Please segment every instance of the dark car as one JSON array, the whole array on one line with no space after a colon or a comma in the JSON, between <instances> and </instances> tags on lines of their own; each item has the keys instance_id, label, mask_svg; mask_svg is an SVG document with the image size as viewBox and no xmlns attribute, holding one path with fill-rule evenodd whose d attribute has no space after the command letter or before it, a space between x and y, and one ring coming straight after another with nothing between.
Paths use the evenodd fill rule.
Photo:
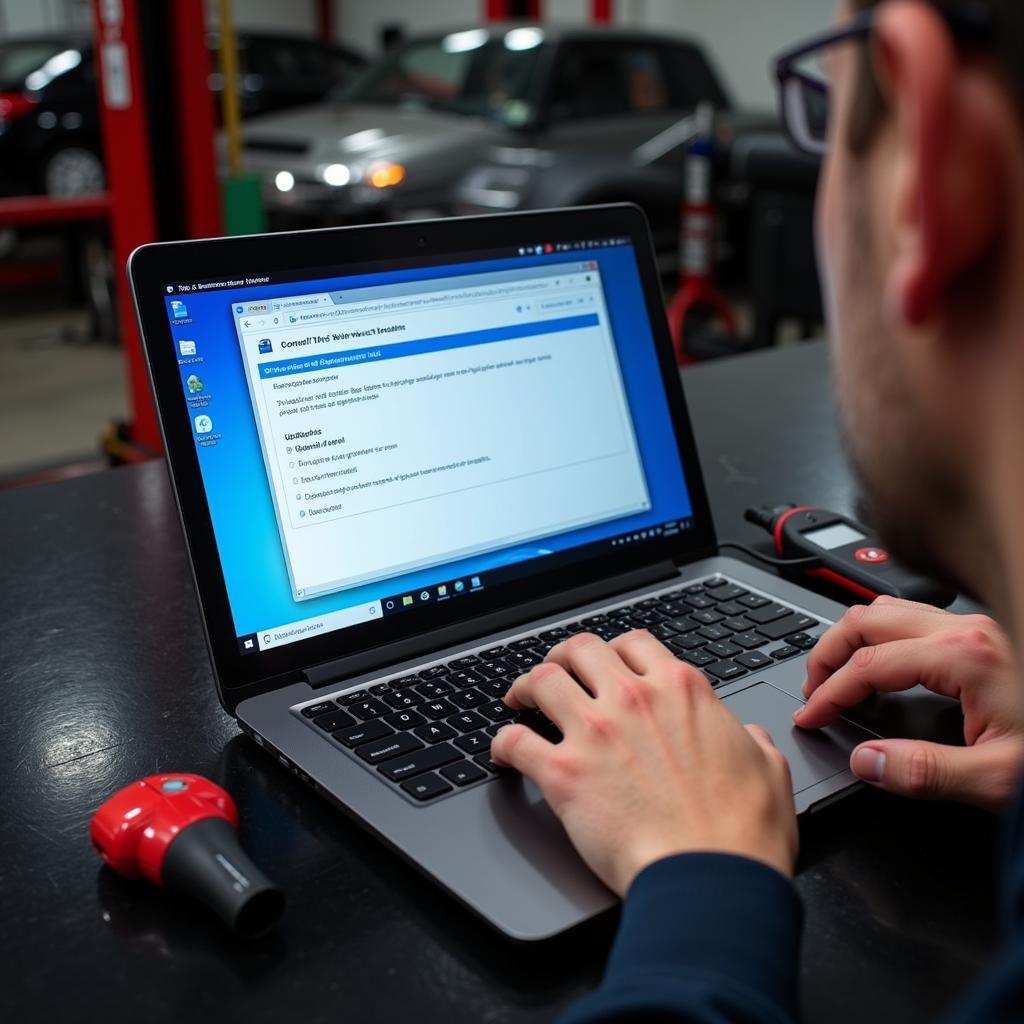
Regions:
<instances>
[{"instance_id":1,"label":"dark car","mask_svg":"<svg viewBox=\"0 0 1024 1024\"><path fill-rule=\"evenodd\" d=\"M248 122L243 136L246 167L262 173L267 207L282 222L303 217L340 221L381 217L511 210L622 200L636 201L649 213L660 251L674 250L678 233L683 148L693 131L692 111L700 101L709 101L722 115L723 132L733 132L742 123L705 51L685 37L610 29L554 28L531 25L498 25L413 38L380 60L348 88L318 105Z\"/></svg>"},{"instance_id":2,"label":"dark car","mask_svg":"<svg viewBox=\"0 0 1024 1024\"><path fill-rule=\"evenodd\" d=\"M73 195L101 191L105 183L100 135L97 85L91 38L83 35L65 34L16 38L0 44L0 189L5 194L42 193L52 195ZM350 50L308 38L245 32L238 34L242 115L264 113L318 100L366 65L364 58ZM214 91L223 87L220 75L212 71L210 85ZM208 42L213 49L217 43L215 36Z\"/></svg>"}]
</instances>

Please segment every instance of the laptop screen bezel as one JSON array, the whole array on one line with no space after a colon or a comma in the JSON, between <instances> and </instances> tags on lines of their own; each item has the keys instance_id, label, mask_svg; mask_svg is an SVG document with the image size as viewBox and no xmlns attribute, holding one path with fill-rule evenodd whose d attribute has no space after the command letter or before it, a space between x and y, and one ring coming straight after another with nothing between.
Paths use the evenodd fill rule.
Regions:
<instances>
[{"instance_id":1,"label":"laptop screen bezel","mask_svg":"<svg viewBox=\"0 0 1024 1024\"><path fill-rule=\"evenodd\" d=\"M170 472L180 513L217 683L227 691L272 681L275 685L298 679L305 668L431 633L437 628L512 609L533 599L582 586L638 568L669 560L679 563L710 555L716 548L712 518L665 315L660 284L646 220L638 206L618 204L608 206L342 228L147 245L134 252L128 268ZM555 240L614 237L627 236L632 243L692 509L693 526L674 536L656 538L636 547L609 548L608 553L530 575L481 592L462 605L468 614L453 618L450 604L417 609L416 615L392 616L244 656L240 651L193 434L181 392L180 375L163 294L167 282L215 278L229 271L234 278L338 267L340 275L414 259L429 263L459 260L476 251L531 244L539 237ZM344 253L359 253L358 263Z\"/></svg>"}]
</instances>

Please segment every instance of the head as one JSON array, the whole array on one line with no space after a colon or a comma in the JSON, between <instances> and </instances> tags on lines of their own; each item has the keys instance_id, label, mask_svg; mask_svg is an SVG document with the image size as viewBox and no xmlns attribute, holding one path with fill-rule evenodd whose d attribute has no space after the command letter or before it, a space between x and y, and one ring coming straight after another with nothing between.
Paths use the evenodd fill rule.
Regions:
<instances>
[{"instance_id":1,"label":"head","mask_svg":"<svg viewBox=\"0 0 1024 1024\"><path fill-rule=\"evenodd\" d=\"M818 199L818 244L830 322L838 394L848 446L880 532L903 559L994 601L983 582L1002 558L998 506L1007 499L1007 476L1016 466L1017 488L1024 486L1024 458L1012 453L1002 431L1016 432L1024 452L1024 64L1024 5L1018 0L843 0L838 17L844 21L867 8L878 7L872 38L839 44L827 53L832 99L828 147ZM981 4L997 21L995 37L987 43L958 40L938 8Z\"/></svg>"}]
</instances>

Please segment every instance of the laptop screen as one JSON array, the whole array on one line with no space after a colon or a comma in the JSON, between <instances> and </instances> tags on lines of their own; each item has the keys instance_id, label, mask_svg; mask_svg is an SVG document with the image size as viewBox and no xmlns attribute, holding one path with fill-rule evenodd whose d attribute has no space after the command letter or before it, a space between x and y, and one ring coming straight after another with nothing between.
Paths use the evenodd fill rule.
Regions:
<instances>
[{"instance_id":1,"label":"laptop screen","mask_svg":"<svg viewBox=\"0 0 1024 1024\"><path fill-rule=\"evenodd\" d=\"M477 595L513 580L613 548L643 544L693 527L692 512L631 241L614 238L567 241L400 265L362 265L290 274L165 283L165 305L240 653L251 654L377 620L449 604L453 619L467 616Z\"/></svg>"}]
</instances>

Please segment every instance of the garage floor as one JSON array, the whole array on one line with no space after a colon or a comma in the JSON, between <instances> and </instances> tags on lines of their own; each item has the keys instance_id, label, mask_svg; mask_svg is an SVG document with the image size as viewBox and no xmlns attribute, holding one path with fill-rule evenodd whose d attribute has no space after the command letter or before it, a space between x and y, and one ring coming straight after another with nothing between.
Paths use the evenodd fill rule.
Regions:
<instances>
[{"instance_id":1,"label":"garage floor","mask_svg":"<svg viewBox=\"0 0 1024 1024\"><path fill-rule=\"evenodd\" d=\"M5 309L0 317L0 405L0 482L65 463L99 459L99 438L111 420L125 417L127 410L123 361L119 347L88 340L88 319L84 310L20 311Z\"/></svg>"}]
</instances>

